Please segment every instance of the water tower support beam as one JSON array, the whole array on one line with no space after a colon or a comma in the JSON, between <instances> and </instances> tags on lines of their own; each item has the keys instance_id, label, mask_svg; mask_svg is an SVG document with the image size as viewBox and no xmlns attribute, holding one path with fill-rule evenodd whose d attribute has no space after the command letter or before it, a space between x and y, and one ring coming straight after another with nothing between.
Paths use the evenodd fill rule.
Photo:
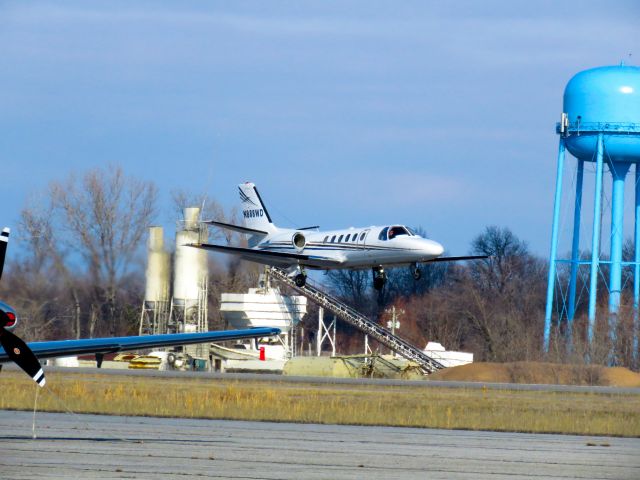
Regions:
<instances>
[{"instance_id":1,"label":"water tower support beam","mask_svg":"<svg viewBox=\"0 0 640 480\"><path fill-rule=\"evenodd\" d=\"M582 195L584 171L584 160L578 160L576 180L575 206L574 209L574 223L572 245L572 258L570 275L568 312L567 317L568 318L567 333L570 346L571 345L572 337L573 320L575 315L575 306L577 283L577 276L579 265L578 263L580 255L579 247Z\"/></svg>"},{"instance_id":2,"label":"water tower support beam","mask_svg":"<svg viewBox=\"0 0 640 480\"><path fill-rule=\"evenodd\" d=\"M544 352L548 352L551 326L551 320L553 309L553 297L555 284L557 248L562 186L562 180L564 167L565 149L565 142L563 137L561 137L559 143L557 170L555 193L551 245L550 259L548 277L548 283L546 304L543 346Z\"/></svg>"},{"instance_id":3,"label":"water tower support beam","mask_svg":"<svg viewBox=\"0 0 640 480\"><path fill-rule=\"evenodd\" d=\"M612 162L611 167L613 180L612 197L611 238L611 246L610 257L611 261L610 278L609 310L610 314L610 335L614 341L618 314L620 305L621 289L622 267L623 229L624 207L624 194L625 178L630 166L630 163Z\"/></svg>"},{"instance_id":4,"label":"water tower support beam","mask_svg":"<svg viewBox=\"0 0 640 480\"><path fill-rule=\"evenodd\" d=\"M589 323L588 328L588 341L591 346L594 334L596 310L597 288L597 284L599 268L600 234L601 228L601 214L603 163L603 134L599 132L597 143L596 176L596 181L594 199L594 212L592 242L592 255L590 267L589 311L588 316Z\"/></svg>"},{"instance_id":5,"label":"water tower support beam","mask_svg":"<svg viewBox=\"0 0 640 480\"><path fill-rule=\"evenodd\" d=\"M637 362L638 352L639 318L640 298L640 164L636 163L635 166L635 221L634 244L634 298L633 303L634 307L633 320L633 359Z\"/></svg>"}]
</instances>

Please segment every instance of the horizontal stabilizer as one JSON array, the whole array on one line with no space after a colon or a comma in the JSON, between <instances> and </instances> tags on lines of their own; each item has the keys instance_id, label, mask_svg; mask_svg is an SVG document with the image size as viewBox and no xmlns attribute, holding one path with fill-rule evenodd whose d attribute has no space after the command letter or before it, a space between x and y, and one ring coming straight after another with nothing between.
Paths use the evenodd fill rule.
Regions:
<instances>
[{"instance_id":1,"label":"horizontal stabilizer","mask_svg":"<svg viewBox=\"0 0 640 480\"><path fill-rule=\"evenodd\" d=\"M203 223L225 229L235 231L246 234L257 235L268 235L268 232L261 230L254 229L236 225L210 220L212 221L204 221Z\"/></svg>"}]
</instances>

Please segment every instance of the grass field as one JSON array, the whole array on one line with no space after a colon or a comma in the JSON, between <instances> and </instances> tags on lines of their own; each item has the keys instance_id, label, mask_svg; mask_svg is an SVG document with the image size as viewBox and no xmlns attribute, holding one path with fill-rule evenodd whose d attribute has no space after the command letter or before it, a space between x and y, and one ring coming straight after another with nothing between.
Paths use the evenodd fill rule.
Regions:
<instances>
[{"instance_id":1,"label":"grass field","mask_svg":"<svg viewBox=\"0 0 640 480\"><path fill-rule=\"evenodd\" d=\"M437 388L414 388L390 386L325 384L199 379L120 376L52 372L47 375L47 386L38 394L38 411L70 411L81 413L270 421L360 425L380 425L529 432L546 432L591 435L640 436L640 395L522 391L481 389ZM0 409L33 410L36 385L21 373L8 371L0 373Z\"/></svg>"}]
</instances>

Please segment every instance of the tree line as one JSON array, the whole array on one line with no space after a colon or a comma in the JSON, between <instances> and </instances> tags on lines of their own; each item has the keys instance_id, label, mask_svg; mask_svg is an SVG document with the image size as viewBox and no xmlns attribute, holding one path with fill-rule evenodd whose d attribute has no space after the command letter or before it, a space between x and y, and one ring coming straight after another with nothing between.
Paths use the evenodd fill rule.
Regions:
<instances>
[{"instance_id":1,"label":"tree line","mask_svg":"<svg viewBox=\"0 0 640 480\"><path fill-rule=\"evenodd\" d=\"M120 166L95 169L54 182L33 196L21 212L19 224L12 235L6 270L0 290L1 297L16 307L20 314L19 333L29 340L136 334L138 328L144 291L145 243L147 229L158 217L158 189L153 183L127 176ZM548 270L546 261L531 253L526 243L506 227L489 226L472 240L469 253L473 255L489 255L488 259L461 263L436 263L423 265L421 278L416 281L408 268L389 269L387 283L382 291L373 290L371 271L334 270L321 277L324 285L343 300L384 325L389 318L388 309L393 306L402 313L400 335L422 347L428 341L438 341L448 349L474 352L476 361L497 361L541 360L608 363L613 350L616 363L636 368L637 352L633 343L634 313L630 291L633 284L626 281L616 336L610 336L607 315L599 315L596 327L596 341L589 346L586 342L586 310L584 301L579 303L570 345L565 325L554 325L550 353L542 352L542 339ZM256 284L261 267L230 257L221 262L210 257L209 304L210 329L224 327L219 311L220 292L242 292ZM186 192L173 192L174 219L184 206L205 205L203 216L233 223L241 221L236 210L226 211L217 203ZM339 322L339 351L347 353L362 352L362 334ZM227 231L213 232L215 239L229 244L243 241L237 234ZM305 321L305 333L312 336L317 326L314 306ZM606 296L600 287L599 312L606 312Z\"/></svg>"}]
</instances>

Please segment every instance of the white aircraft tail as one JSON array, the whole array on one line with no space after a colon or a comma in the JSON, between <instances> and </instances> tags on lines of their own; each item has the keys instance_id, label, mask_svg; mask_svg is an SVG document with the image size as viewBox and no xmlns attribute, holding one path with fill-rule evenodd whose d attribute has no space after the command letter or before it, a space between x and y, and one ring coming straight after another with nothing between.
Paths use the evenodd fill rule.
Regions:
<instances>
[{"instance_id":1,"label":"white aircraft tail","mask_svg":"<svg viewBox=\"0 0 640 480\"><path fill-rule=\"evenodd\" d=\"M263 203L255 185L249 182L238 185L241 202L241 208L244 221L246 227L255 230L263 231L269 234L275 233L277 229L273 223L269 214Z\"/></svg>"}]
</instances>

